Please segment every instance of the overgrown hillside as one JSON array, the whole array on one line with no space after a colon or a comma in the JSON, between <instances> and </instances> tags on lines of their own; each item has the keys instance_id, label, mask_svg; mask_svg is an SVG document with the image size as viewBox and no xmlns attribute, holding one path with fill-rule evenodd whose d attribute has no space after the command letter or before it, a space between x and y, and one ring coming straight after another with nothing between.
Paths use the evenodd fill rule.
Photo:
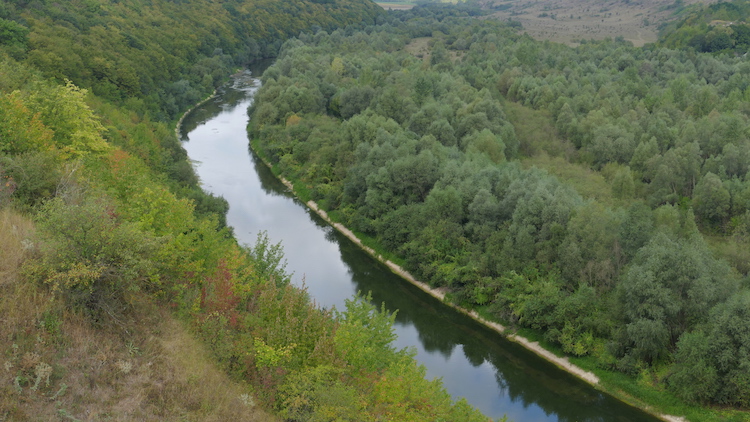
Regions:
<instances>
[{"instance_id":1,"label":"overgrown hillside","mask_svg":"<svg viewBox=\"0 0 750 422\"><path fill-rule=\"evenodd\" d=\"M203 344L193 336L164 309L159 309L146 297L131 298L129 310L117 318L95 324L77 309L71 310L45 286L25 280L21 266L33 260L34 252L31 244L35 231L33 222L5 206L0 212L0 301L0 344L3 364L0 375L0 416L4 421L109 419L114 420L227 420L272 421L277 420L249 402L248 388L230 377L218 368Z\"/></svg>"},{"instance_id":2,"label":"overgrown hillside","mask_svg":"<svg viewBox=\"0 0 750 422\"><path fill-rule=\"evenodd\" d=\"M622 41L587 42L577 48L529 39L502 22L446 15L444 9L419 8L389 16L388 23L348 35L340 31L304 36L286 43L275 65L265 72L250 124L255 147L306 195L432 286L447 288L455 301L538 336L613 382L612 389L624 389L669 413L688 415L691 420L742 420L750 404L748 290L750 211L749 73L745 59L661 48L635 48Z\"/></svg>"},{"instance_id":3,"label":"overgrown hillside","mask_svg":"<svg viewBox=\"0 0 750 422\"><path fill-rule=\"evenodd\" d=\"M67 79L103 99L116 102L141 115L148 111L151 117L158 120L173 119L182 111L213 90L233 68L258 58L274 56L284 38L320 28L327 30L348 25L372 24L382 10L373 3L359 0L291 1L257 0L250 1L236 0L220 2L202 1L155 1L127 0L121 1L69 0L60 2L26 1L4 2L0 12L0 43L9 54L59 81Z\"/></svg>"},{"instance_id":4,"label":"overgrown hillside","mask_svg":"<svg viewBox=\"0 0 750 422\"><path fill-rule=\"evenodd\" d=\"M738 54L746 54L750 48L750 4L745 0L733 0L700 7L693 7L690 12L685 18L667 25L662 29L659 44L671 48L688 48L703 52Z\"/></svg>"},{"instance_id":5,"label":"overgrown hillside","mask_svg":"<svg viewBox=\"0 0 750 422\"><path fill-rule=\"evenodd\" d=\"M0 280L0 420L275 420L266 411L294 420L481 420L487 419L463 402L453 403L439 382L428 382L408 351L391 347L393 316L378 312L363 300L353 298L348 309L333 313L315 308L304 292L289 285L281 250L262 235L255 246L239 246L223 224L225 201L203 194L171 126L174 118L221 83L236 66L274 54L284 37L301 32L372 22L382 11L365 1L246 1L230 2L113 1L3 2L0 9Z\"/></svg>"}]
</instances>

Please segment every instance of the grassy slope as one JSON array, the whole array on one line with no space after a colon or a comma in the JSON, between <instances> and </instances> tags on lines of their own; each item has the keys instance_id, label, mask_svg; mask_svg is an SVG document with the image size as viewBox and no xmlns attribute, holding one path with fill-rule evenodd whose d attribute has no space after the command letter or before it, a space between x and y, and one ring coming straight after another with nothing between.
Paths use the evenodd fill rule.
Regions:
<instances>
[{"instance_id":1,"label":"grassy slope","mask_svg":"<svg viewBox=\"0 0 750 422\"><path fill-rule=\"evenodd\" d=\"M21 264L30 256L24 246L33 234L34 224L27 218L7 208L0 211L0 300L0 343L3 350L13 350L0 358L0 420L188 420L223 421L227 420L272 421L277 419L242 399L248 388L232 380L214 365L203 345L192 336L180 322L145 298L138 298L136 308L126 319L111 327L97 327L88 320L65 309L60 302L50 298L47 290L24 280L20 271ZM44 373L36 390L24 380L14 381L18 373L34 382L45 364L51 367L48 386Z\"/></svg>"}]
</instances>

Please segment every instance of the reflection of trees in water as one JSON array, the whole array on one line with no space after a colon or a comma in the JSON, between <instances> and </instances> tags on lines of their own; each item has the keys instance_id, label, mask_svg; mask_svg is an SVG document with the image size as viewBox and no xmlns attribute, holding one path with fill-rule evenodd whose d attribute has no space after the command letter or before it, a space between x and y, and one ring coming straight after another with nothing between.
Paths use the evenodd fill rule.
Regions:
<instances>
[{"instance_id":1,"label":"reflection of trees in water","mask_svg":"<svg viewBox=\"0 0 750 422\"><path fill-rule=\"evenodd\" d=\"M454 347L457 343L454 335L447 335L444 331L451 328L449 322L434 307L440 304L427 302L414 293L421 293L418 289L404 282L389 271L386 267L370 258L339 233L335 231L334 236L339 243L342 259L347 264L352 279L358 290L364 293L372 292L372 302L377 306L384 302L387 309L392 312L398 310L395 323L403 325L413 325L417 328L419 339L425 349L430 352L438 352L446 358L450 357Z\"/></svg>"},{"instance_id":2,"label":"reflection of trees in water","mask_svg":"<svg viewBox=\"0 0 750 422\"><path fill-rule=\"evenodd\" d=\"M180 140L187 141L187 135L198 127L205 124L220 114L233 112L237 107L249 105L249 99L257 88L254 86L254 79L250 77L246 72L236 78L232 87L223 87L218 91L218 95L197 107L189 113L183 121L180 131Z\"/></svg>"},{"instance_id":3,"label":"reflection of trees in water","mask_svg":"<svg viewBox=\"0 0 750 422\"><path fill-rule=\"evenodd\" d=\"M184 119L180 127L180 141L188 141L188 134L200 126L205 124L223 111L221 98L214 98L191 111Z\"/></svg>"},{"instance_id":4,"label":"reflection of trees in water","mask_svg":"<svg viewBox=\"0 0 750 422\"><path fill-rule=\"evenodd\" d=\"M498 388L514 402L519 402L525 407L536 404L548 415L556 415L558 422L595 422L656 421L656 419L601 393L538 357L519 345L500 338L497 333L477 323L468 317L440 304L417 288L404 282L382 265L371 259L339 233L333 230L328 234L339 242L342 259L347 265L357 289L363 292L372 292L373 303L378 305L383 302L390 311L399 310L396 316L396 323L404 325L414 325L418 332L419 341L428 352L438 352L448 360L457 345L462 345L464 355L470 364L476 368L488 361L495 370L495 377Z\"/></svg>"},{"instance_id":5,"label":"reflection of trees in water","mask_svg":"<svg viewBox=\"0 0 750 422\"><path fill-rule=\"evenodd\" d=\"M270 196L280 196L289 198L293 200L293 195L289 192L287 188L272 172L255 153L248 145L250 157L255 171L260 181L260 184L262 191Z\"/></svg>"},{"instance_id":6,"label":"reflection of trees in water","mask_svg":"<svg viewBox=\"0 0 750 422\"><path fill-rule=\"evenodd\" d=\"M225 85L217 90L218 95L195 109L185 118L180 129L180 141L188 141L187 135L196 128L206 123L222 112L231 112L241 105L249 106L249 100L254 93L260 86L259 78L265 70L273 63L274 59L265 59L256 61L248 66L248 70L241 73L233 78L231 86Z\"/></svg>"}]
</instances>

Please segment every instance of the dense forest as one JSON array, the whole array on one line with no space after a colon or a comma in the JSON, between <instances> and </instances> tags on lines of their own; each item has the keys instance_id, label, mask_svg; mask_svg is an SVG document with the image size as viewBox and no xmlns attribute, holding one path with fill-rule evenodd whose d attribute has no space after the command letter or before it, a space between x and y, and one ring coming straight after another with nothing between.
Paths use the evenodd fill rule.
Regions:
<instances>
[{"instance_id":1,"label":"dense forest","mask_svg":"<svg viewBox=\"0 0 750 422\"><path fill-rule=\"evenodd\" d=\"M373 23L385 13L371 2L349 0L296 1L56 1L21 0L0 3L0 249L0 360L0 420L56 419L201 420L487 420L463 401L454 403L439 381L427 381L409 351L393 348L392 316L373 307L363 298L352 298L345 310L325 311L314 307L305 292L290 285L281 249L261 233L255 246L238 245L223 222L226 202L202 193L172 126L179 115L224 82L232 71L256 58L275 56L283 40L302 31L317 33ZM224 372L224 379L204 362L183 326L198 338Z\"/></svg>"},{"instance_id":2,"label":"dense forest","mask_svg":"<svg viewBox=\"0 0 750 422\"><path fill-rule=\"evenodd\" d=\"M443 7L388 14L383 23L358 30L313 31L285 43L276 63L264 73L249 127L255 149L296 185L295 190L321 204L332 216L391 254L408 270L433 286L448 288L453 301L520 328L539 330L547 341L571 356L586 356L599 368L626 374L655 390L665 390L689 403L746 409L750 406L750 300L748 277L750 258L750 132L750 67L744 57L649 45L639 49L621 40L586 42L575 48L520 36L516 24L470 18L466 9L448 13ZM746 3L716 4L715 10L735 10Z\"/></svg>"}]
</instances>

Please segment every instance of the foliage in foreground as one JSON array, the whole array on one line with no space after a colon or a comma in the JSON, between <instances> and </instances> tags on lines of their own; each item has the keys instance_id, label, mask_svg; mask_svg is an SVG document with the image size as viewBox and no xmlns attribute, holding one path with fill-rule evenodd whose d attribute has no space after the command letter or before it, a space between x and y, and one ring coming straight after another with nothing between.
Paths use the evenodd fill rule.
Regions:
<instances>
[{"instance_id":1,"label":"foliage in foreground","mask_svg":"<svg viewBox=\"0 0 750 422\"><path fill-rule=\"evenodd\" d=\"M462 400L454 404L439 380L429 382L408 351L393 350L392 316L377 311L361 299L352 300L347 311L335 315L314 307L305 292L290 285L280 248L261 235L254 247L239 246L220 223L218 216L206 210L197 213L195 202L181 195L185 191L166 180L159 156L170 151L160 145L175 140L147 143L156 136L174 137L165 127L102 103L71 83L59 86L9 58L0 62L0 74L8 75L0 99L13 107L0 115L0 201L0 207L24 210L35 218L37 234L26 239L28 252L23 268L24 282L35 290L34 297L51 300L93 326L122 336L131 354L140 353L133 341L142 339L132 321L148 319L148 304L159 303L181 315L205 342L220 365L237 380L245 382L244 402L259 404L296 420L452 420L485 421L485 417ZM2 344L2 353L9 357L5 369L13 372L17 389L3 387L0 404L10 403L15 394L41 391L41 395L31 394L32 400L60 396L68 387L48 358L54 351L34 355L40 348L20 330L8 335L25 343ZM34 326L44 326L50 332L36 337L43 343L55 333L66 339L57 317L36 313L31 319ZM86 410L89 401L73 400L75 407L60 410L61 417L76 417ZM115 366L121 375L111 385L120 386L134 366L133 360L123 360ZM24 414L24 409L13 407L12 414ZM155 387L148 394L167 394ZM103 121L92 103L107 116ZM1 417L10 413L0 408ZM80 353L93 353L84 347Z\"/></svg>"}]
</instances>

